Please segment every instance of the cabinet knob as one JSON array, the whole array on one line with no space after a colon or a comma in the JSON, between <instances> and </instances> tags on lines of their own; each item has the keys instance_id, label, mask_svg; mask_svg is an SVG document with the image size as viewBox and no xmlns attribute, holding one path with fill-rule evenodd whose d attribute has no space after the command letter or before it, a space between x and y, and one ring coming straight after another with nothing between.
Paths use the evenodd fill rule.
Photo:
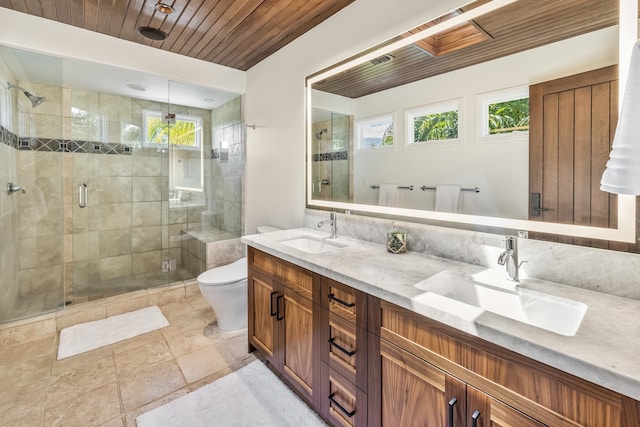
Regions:
<instances>
[{"instance_id":1,"label":"cabinet knob","mask_svg":"<svg viewBox=\"0 0 640 427\"><path fill-rule=\"evenodd\" d=\"M481 414L479 410L476 410L472 415L472 427L477 427L477 425L478 419Z\"/></svg>"},{"instance_id":2,"label":"cabinet knob","mask_svg":"<svg viewBox=\"0 0 640 427\"><path fill-rule=\"evenodd\" d=\"M457 402L457 398L454 397L449 401L448 406L448 426L450 427L454 427L454 408Z\"/></svg>"},{"instance_id":3,"label":"cabinet knob","mask_svg":"<svg viewBox=\"0 0 640 427\"><path fill-rule=\"evenodd\" d=\"M272 317L276 315L277 313L277 312L274 306L274 301L273 297L277 294L277 291L273 291L275 292L271 292L270 297L270 316Z\"/></svg>"},{"instance_id":4,"label":"cabinet knob","mask_svg":"<svg viewBox=\"0 0 640 427\"><path fill-rule=\"evenodd\" d=\"M332 300L346 307L350 308L355 306L355 302L351 303L347 303L347 302L336 297L334 297L336 296L332 293L328 295L329 300Z\"/></svg>"},{"instance_id":5,"label":"cabinet knob","mask_svg":"<svg viewBox=\"0 0 640 427\"><path fill-rule=\"evenodd\" d=\"M332 403L342 412L349 418L353 417L356 412L355 408L353 411L349 411L336 401L334 397L336 393L331 393L328 397L331 402Z\"/></svg>"},{"instance_id":6,"label":"cabinet knob","mask_svg":"<svg viewBox=\"0 0 640 427\"><path fill-rule=\"evenodd\" d=\"M335 338L331 338L328 340L331 345L335 347L339 350L346 355L350 357L356 354L356 350L349 351L340 345L335 342Z\"/></svg>"},{"instance_id":7,"label":"cabinet knob","mask_svg":"<svg viewBox=\"0 0 640 427\"><path fill-rule=\"evenodd\" d=\"M280 301L284 299L284 296L282 295L278 295L276 298L276 320L279 321L284 319L284 313L281 317L280 312Z\"/></svg>"}]
</instances>

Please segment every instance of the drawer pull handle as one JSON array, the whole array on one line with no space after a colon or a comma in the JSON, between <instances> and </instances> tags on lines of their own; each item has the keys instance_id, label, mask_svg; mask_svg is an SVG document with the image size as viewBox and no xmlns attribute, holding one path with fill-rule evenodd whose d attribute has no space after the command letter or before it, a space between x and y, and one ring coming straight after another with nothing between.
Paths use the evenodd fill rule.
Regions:
<instances>
[{"instance_id":1,"label":"drawer pull handle","mask_svg":"<svg viewBox=\"0 0 640 427\"><path fill-rule=\"evenodd\" d=\"M448 424L449 427L454 427L454 409L455 405L457 402L457 398L454 397L449 401L448 406L448 415L449 419Z\"/></svg>"},{"instance_id":2,"label":"drawer pull handle","mask_svg":"<svg viewBox=\"0 0 640 427\"><path fill-rule=\"evenodd\" d=\"M277 312L274 308L274 298L273 298L277 293L277 291L273 291L275 292L271 292L270 297L270 316L272 317L276 315L277 313Z\"/></svg>"},{"instance_id":3,"label":"drawer pull handle","mask_svg":"<svg viewBox=\"0 0 640 427\"><path fill-rule=\"evenodd\" d=\"M477 425L478 419L481 414L479 410L476 410L472 415L472 427L477 427Z\"/></svg>"},{"instance_id":4,"label":"drawer pull handle","mask_svg":"<svg viewBox=\"0 0 640 427\"><path fill-rule=\"evenodd\" d=\"M331 345L335 347L339 350L346 355L350 357L356 354L356 350L349 351L335 342L335 338L330 338L328 341Z\"/></svg>"},{"instance_id":5,"label":"drawer pull handle","mask_svg":"<svg viewBox=\"0 0 640 427\"><path fill-rule=\"evenodd\" d=\"M353 411L349 411L346 409L341 405L334 399L335 393L331 393L328 397L331 402L342 412L349 418L353 417L356 412L355 408Z\"/></svg>"},{"instance_id":6,"label":"drawer pull handle","mask_svg":"<svg viewBox=\"0 0 640 427\"><path fill-rule=\"evenodd\" d=\"M346 307L350 308L355 306L355 302L351 303L347 303L347 302L336 297L334 297L336 296L332 293L328 295L329 300L332 300Z\"/></svg>"},{"instance_id":7,"label":"drawer pull handle","mask_svg":"<svg viewBox=\"0 0 640 427\"><path fill-rule=\"evenodd\" d=\"M276 299L276 320L279 321L284 319L284 313L281 317L280 314L280 301L284 299L284 296L282 295L278 295Z\"/></svg>"}]
</instances>

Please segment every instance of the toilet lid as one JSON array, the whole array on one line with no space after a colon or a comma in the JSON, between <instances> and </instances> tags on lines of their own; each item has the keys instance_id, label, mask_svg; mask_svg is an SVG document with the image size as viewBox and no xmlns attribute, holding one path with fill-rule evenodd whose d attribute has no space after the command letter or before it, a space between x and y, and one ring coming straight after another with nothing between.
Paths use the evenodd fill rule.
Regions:
<instances>
[{"instance_id":1,"label":"toilet lid","mask_svg":"<svg viewBox=\"0 0 640 427\"><path fill-rule=\"evenodd\" d=\"M247 278L247 258L245 257L230 264L208 270L200 274L197 279L200 284L207 285L223 285L240 281Z\"/></svg>"}]
</instances>

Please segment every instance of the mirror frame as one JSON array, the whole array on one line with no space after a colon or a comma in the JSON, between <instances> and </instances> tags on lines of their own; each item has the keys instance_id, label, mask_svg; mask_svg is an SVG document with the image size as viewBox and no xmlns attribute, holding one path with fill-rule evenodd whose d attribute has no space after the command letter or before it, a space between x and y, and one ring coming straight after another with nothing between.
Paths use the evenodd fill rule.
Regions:
<instances>
[{"instance_id":1,"label":"mirror frame","mask_svg":"<svg viewBox=\"0 0 640 427\"><path fill-rule=\"evenodd\" d=\"M401 40L379 44L363 53L356 55L328 68L309 76L305 80L306 112L306 199L308 207L326 208L408 218L415 218L453 223L546 233L576 237L636 243L636 196L618 195L618 229L608 228L504 218L391 207L319 200L314 200L312 190L312 84L341 73L348 69L425 38L454 27L459 24L513 3L519 0L494 0ZM619 94L624 93L632 48L637 39L638 23L638 9L637 0L619 0ZM623 96L619 96L620 108Z\"/></svg>"}]
</instances>

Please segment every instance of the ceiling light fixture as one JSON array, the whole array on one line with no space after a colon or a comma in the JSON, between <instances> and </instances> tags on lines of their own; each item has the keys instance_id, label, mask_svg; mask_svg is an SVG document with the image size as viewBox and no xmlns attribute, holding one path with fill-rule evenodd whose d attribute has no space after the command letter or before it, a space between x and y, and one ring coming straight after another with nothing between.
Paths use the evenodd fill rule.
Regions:
<instances>
[{"instance_id":1,"label":"ceiling light fixture","mask_svg":"<svg viewBox=\"0 0 640 427\"><path fill-rule=\"evenodd\" d=\"M156 41L161 41L165 40L168 36L166 33L156 28L146 26L144 27L138 27L137 30L140 35L146 38Z\"/></svg>"},{"instance_id":2,"label":"ceiling light fixture","mask_svg":"<svg viewBox=\"0 0 640 427\"><path fill-rule=\"evenodd\" d=\"M204 98L203 101L209 103L213 102L216 100L212 98Z\"/></svg>"},{"instance_id":3,"label":"ceiling light fixture","mask_svg":"<svg viewBox=\"0 0 640 427\"><path fill-rule=\"evenodd\" d=\"M172 6L165 3L160 2L156 2L155 9L162 14L169 15L176 11L175 10Z\"/></svg>"}]
</instances>

